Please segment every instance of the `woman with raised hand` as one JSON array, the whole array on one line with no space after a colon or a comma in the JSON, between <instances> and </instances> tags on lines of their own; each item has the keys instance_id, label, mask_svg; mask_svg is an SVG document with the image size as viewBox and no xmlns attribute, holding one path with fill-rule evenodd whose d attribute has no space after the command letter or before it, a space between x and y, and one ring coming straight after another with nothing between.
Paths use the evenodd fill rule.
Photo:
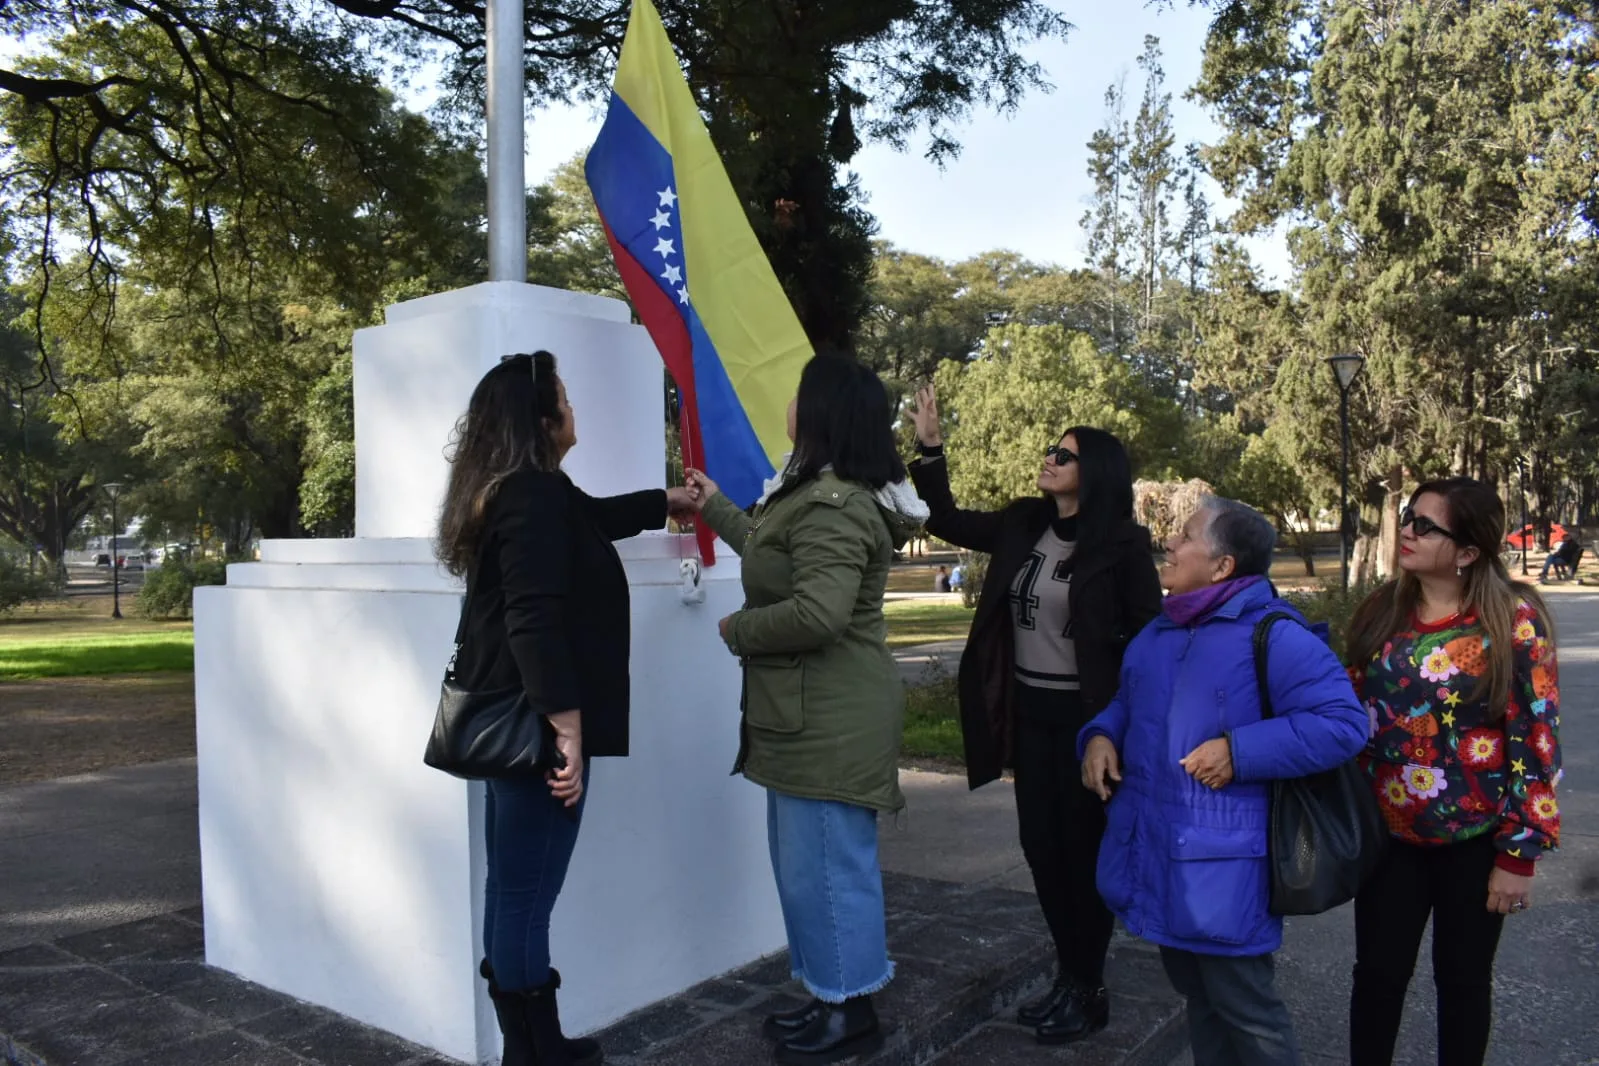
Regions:
<instances>
[{"instance_id":1,"label":"woman with raised hand","mask_svg":"<svg viewBox=\"0 0 1599 1066\"><path fill-rule=\"evenodd\" d=\"M1081 782L1075 751L1077 734L1115 695L1124 650L1133 637L1160 612L1161 598L1148 531L1134 522L1131 468L1125 449L1114 435L1092 427L1074 427L1046 443L1037 484L1041 495L1018 499L995 511L962 510L951 493L934 389L919 389L914 416L918 456L909 473L930 510L927 531L946 542L991 556L957 678L968 781L973 790L999 777L1004 767L1013 766L1020 839L1057 953L1059 972L1046 995L1021 1007L1017 1016L1044 1044L1082 1040L1108 1025L1109 1005L1103 972L1114 923L1095 886L1094 869L1105 825L1104 805Z\"/></svg>"},{"instance_id":2,"label":"woman with raised hand","mask_svg":"<svg viewBox=\"0 0 1599 1066\"><path fill-rule=\"evenodd\" d=\"M1407 991L1428 917L1432 917L1438 1060L1441 1066L1481 1066L1488 1048L1494 1000L1493 966L1505 919L1529 907L1539 858L1558 844L1560 822L1555 790L1560 774L1558 677L1551 614L1534 587L1511 579L1498 553L1505 536L1505 508L1492 487L1466 477L1421 484L1401 516L1399 575L1366 598L1351 621L1348 653L1351 673L1376 730L1364 760L1394 840L1383 863L1356 899L1356 958L1350 1014L1351 1060L1356 1066L1386 1066L1392 1061Z\"/></svg>"},{"instance_id":3,"label":"woman with raised hand","mask_svg":"<svg viewBox=\"0 0 1599 1066\"><path fill-rule=\"evenodd\" d=\"M556 995L562 980L550 964L549 923L577 838L589 778L587 758L628 754L630 588L612 541L664 526L668 513L693 513L687 489L649 490L607 498L589 497L561 471L561 462L576 442L576 418L550 352L507 356L481 379L457 428L436 547L441 563L468 584L455 670L467 690L494 691L522 686L534 711L547 717L564 764L545 780L512 778L488 780L485 822L487 866L482 965L503 1037L503 1066L595 1066L604 1058L593 1039L568 1039L561 1031Z\"/></svg>"},{"instance_id":4,"label":"woman with raised hand","mask_svg":"<svg viewBox=\"0 0 1599 1066\"><path fill-rule=\"evenodd\" d=\"M721 636L746 671L741 743L735 771L766 788L771 859L787 934L792 971L814 998L798 1010L771 1015L764 1024L782 1064L826 1063L872 1051L883 1042L871 995L889 983L895 969L888 956L877 834L877 814L903 809L897 766L903 719L903 693L898 668L886 645L883 595L893 555L925 517L925 509L903 480L904 468L896 453L888 394L872 370L843 354L819 353L805 366L788 419L793 455L748 516L699 471L689 471L688 486L703 504L703 518L741 557L746 607L720 621Z\"/></svg>"}]
</instances>

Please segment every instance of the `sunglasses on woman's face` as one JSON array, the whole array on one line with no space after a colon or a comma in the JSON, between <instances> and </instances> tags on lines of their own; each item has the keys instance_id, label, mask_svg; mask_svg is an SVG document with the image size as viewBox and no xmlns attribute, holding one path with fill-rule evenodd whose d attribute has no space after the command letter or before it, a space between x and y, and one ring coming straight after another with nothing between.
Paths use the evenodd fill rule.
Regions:
<instances>
[{"instance_id":1,"label":"sunglasses on woman's face","mask_svg":"<svg viewBox=\"0 0 1599 1066\"><path fill-rule=\"evenodd\" d=\"M1418 538L1424 538L1434 533L1440 534L1451 540L1458 540L1454 533L1425 516L1416 514L1412 509L1406 508L1402 513L1400 519L1400 530L1408 526L1413 527L1415 534Z\"/></svg>"},{"instance_id":2,"label":"sunglasses on woman's face","mask_svg":"<svg viewBox=\"0 0 1599 1066\"><path fill-rule=\"evenodd\" d=\"M1059 443L1048 446L1045 453L1046 461L1053 460L1056 465L1063 466L1078 460L1078 455Z\"/></svg>"}]
</instances>

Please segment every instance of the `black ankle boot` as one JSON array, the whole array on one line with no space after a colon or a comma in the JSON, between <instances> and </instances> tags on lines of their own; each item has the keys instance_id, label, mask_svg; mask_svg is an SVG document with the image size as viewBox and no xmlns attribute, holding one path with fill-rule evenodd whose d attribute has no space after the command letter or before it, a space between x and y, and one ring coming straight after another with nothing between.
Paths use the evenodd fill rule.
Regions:
<instances>
[{"instance_id":1,"label":"black ankle boot","mask_svg":"<svg viewBox=\"0 0 1599 1066\"><path fill-rule=\"evenodd\" d=\"M763 1020L762 1030L766 1036L780 1039L798 1032L807 1026L825 1004L819 999L813 999L808 1003L794 1010L772 1013Z\"/></svg>"},{"instance_id":2,"label":"black ankle boot","mask_svg":"<svg viewBox=\"0 0 1599 1066\"><path fill-rule=\"evenodd\" d=\"M556 993L562 983L559 973L553 967L545 985L533 989L509 992L498 988L490 963L485 958L480 966L480 973L488 982L504 1044L502 1066L601 1066L604 1060L603 1050L593 1038L568 1039L561 1031Z\"/></svg>"},{"instance_id":3,"label":"black ankle boot","mask_svg":"<svg viewBox=\"0 0 1599 1066\"><path fill-rule=\"evenodd\" d=\"M1073 982L1067 989L1067 993L1047 1019L1037 1026L1034 1034L1040 1043L1049 1045L1069 1043L1081 1040L1105 1028L1108 1023L1108 994L1104 988L1087 989Z\"/></svg>"},{"instance_id":4,"label":"black ankle boot","mask_svg":"<svg viewBox=\"0 0 1599 1066\"><path fill-rule=\"evenodd\" d=\"M1036 998L1020 1006L1017 1012L1017 1021L1024 1026L1035 1027L1043 1024L1069 994L1071 986L1070 981L1063 976L1055 980L1042 996Z\"/></svg>"},{"instance_id":5,"label":"black ankle boot","mask_svg":"<svg viewBox=\"0 0 1599 1066\"><path fill-rule=\"evenodd\" d=\"M870 996L858 996L839 1004L823 1003L805 1027L780 1041L776 1052L778 1062L787 1066L819 1066L854 1056L874 1052L882 1046L883 1036Z\"/></svg>"}]
</instances>

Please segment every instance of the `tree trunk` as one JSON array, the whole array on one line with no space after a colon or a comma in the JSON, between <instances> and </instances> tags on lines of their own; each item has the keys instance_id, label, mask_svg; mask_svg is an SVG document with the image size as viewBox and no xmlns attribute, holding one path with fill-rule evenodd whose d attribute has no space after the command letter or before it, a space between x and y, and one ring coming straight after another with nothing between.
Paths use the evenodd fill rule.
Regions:
<instances>
[{"instance_id":1,"label":"tree trunk","mask_svg":"<svg viewBox=\"0 0 1599 1066\"><path fill-rule=\"evenodd\" d=\"M1380 553L1377 560L1377 571L1380 579L1385 580L1397 573L1399 552L1399 516L1406 498L1405 482L1406 472L1401 466L1394 466L1388 473L1386 490L1383 500L1379 523Z\"/></svg>"},{"instance_id":2,"label":"tree trunk","mask_svg":"<svg viewBox=\"0 0 1599 1066\"><path fill-rule=\"evenodd\" d=\"M1375 584L1377 580L1375 564L1376 553L1374 549L1375 541L1366 535L1356 537L1350 556L1350 579L1351 587Z\"/></svg>"}]
</instances>

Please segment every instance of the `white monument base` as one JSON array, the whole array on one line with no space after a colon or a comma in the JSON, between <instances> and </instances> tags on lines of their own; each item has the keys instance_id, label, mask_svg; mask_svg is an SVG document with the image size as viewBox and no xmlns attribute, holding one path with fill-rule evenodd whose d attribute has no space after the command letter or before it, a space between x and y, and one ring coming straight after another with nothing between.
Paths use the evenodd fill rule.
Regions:
<instances>
[{"instance_id":1,"label":"white monument base","mask_svg":"<svg viewBox=\"0 0 1599 1066\"><path fill-rule=\"evenodd\" d=\"M200 821L207 962L466 1061L487 1061L498 1053L498 1032L479 976L483 880L482 789L427 768L420 762L458 613L461 593L432 564L426 540L267 542L261 563L230 567L229 586L196 590L196 640ZM677 538L657 534L621 544L633 594L632 757L595 760L582 833L552 925L552 956L564 975L562 1015L571 1032L588 1031L780 947L785 939L767 858L764 799L756 788L728 773L737 750L738 674L696 665L725 655L714 621L740 606L736 561L707 570L705 604L681 603Z\"/></svg>"},{"instance_id":2,"label":"white monument base","mask_svg":"<svg viewBox=\"0 0 1599 1066\"><path fill-rule=\"evenodd\" d=\"M647 336L619 301L497 282L390 307L386 324L355 335L356 539L267 542L259 563L230 566L227 586L196 590L195 620L201 851L207 962L466 1061L486 1062L498 1054L499 1036L484 984L478 977L483 882L482 789L426 768L421 760L460 609L460 587L433 562L430 541L447 475L446 438L480 377L506 353L553 350L577 414L579 442L564 468L595 496L664 483L663 371ZM595 761L582 833L553 921L552 956L563 975L562 1016L570 1033L585 1032L777 949L785 940L765 842L765 802L758 789L729 774L737 749L740 672L716 634L716 621L741 605L738 560L725 546L702 580L703 603L684 603L679 563L695 552L686 538L650 533L619 545L632 589L632 757Z\"/></svg>"}]
</instances>

